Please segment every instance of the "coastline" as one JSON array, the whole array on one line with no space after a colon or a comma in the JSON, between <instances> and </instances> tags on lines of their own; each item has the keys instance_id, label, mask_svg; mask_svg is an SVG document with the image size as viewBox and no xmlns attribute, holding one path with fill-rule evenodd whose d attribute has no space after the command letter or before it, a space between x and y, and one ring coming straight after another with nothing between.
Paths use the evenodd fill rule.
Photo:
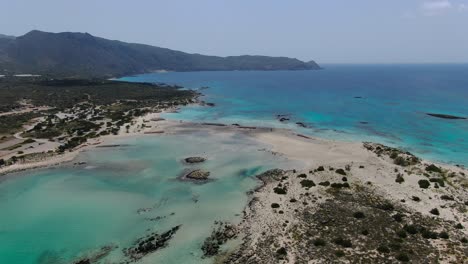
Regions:
<instances>
[{"instance_id":1,"label":"coastline","mask_svg":"<svg viewBox=\"0 0 468 264\"><path fill-rule=\"evenodd\" d=\"M249 127L211 123L196 123L161 119L161 113L150 113L135 119L127 132L122 128L118 135L110 135L91 140L67 153L34 163L17 164L0 169L0 175L13 172L53 166L73 161L83 151L87 151L100 146L112 146L115 140L128 137L163 137L167 135L183 135L198 131L221 135L234 135L241 134L269 148L259 149L298 163L296 168L286 168L281 177L271 179L267 177L259 180L259 187L248 193L249 198L243 213L244 217L237 227L242 235L242 244L224 255L218 255L215 259L217 263L249 263L241 256L254 256L260 259L265 258L260 252L270 252L277 262L276 249L283 247L288 249L288 256L280 263L293 263L298 260L304 260L297 256L301 253L285 232L301 224L301 219L294 210L319 210L321 205L326 205L330 200L337 199L336 193L331 192L332 188L319 185L320 182L343 183L344 176L351 187L343 191L353 195L368 188L375 197L383 197L405 212L411 212L429 218L433 216L430 212L431 208L439 208L438 220L468 226L468 217L461 208L468 199L468 193L464 190L468 184L466 177L468 172L465 168L422 160L415 164L402 167L398 165L385 153L378 154L368 149L364 143L333 140L304 136L290 129L259 127ZM444 171L445 188L420 189L418 181L438 176L434 174L424 175L425 168L433 163ZM274 249L264 248L268 245L263 242L267 239L261 235L270 231L276 237ZM300 175L314 182L313 186L305 188L300 184L303 179ZM287 187L287 195L279 195L275 190L280 184ZM386 148L383 144L369 143L375 148ZM404 183L397 183L396 179L400 173L404 179ZM349 167L345 172L346 176L336 172L338 168L344 169ZM442 195L451 196L453 200L443 200ZM272 209L272 203L278 204L281 209ZM168 108L164 112L177 111L177 108ZM398 154L410 158L404 151ZM315 171L320 167L324 167L324 171ZM418 197L419 201L413 201L414 196ZM293 199L298 200L293 204L289 202ZM455 172L455 177L448 177ZM461 230L465 236L467 231Z\"/></svg>"}]
</instances>

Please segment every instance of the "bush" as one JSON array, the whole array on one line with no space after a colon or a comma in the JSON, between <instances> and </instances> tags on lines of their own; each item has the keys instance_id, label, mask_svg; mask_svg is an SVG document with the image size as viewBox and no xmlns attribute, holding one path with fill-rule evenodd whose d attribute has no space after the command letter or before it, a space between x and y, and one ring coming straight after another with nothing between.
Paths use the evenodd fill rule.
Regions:
<instances>
[{"instance_id":1,"label":"bush","mask_svg":"<svg viewBox=\"0 0 468 264\"><path fill-rule=\"evenodd\" d=\"M339 237L337 238L333 241L334 243L343 247L348 248L352 247L352 244L350 240L342 238L343 237Z\"/></svg>"},{"instance_id":2,"label":"bush","mask_svg":"<svg viewBox=\"0 0 468 264\"><path fill-rule=\"evenodd\" d=\"M455 225L455 228L458 229L463 229L464 228L462 224L461 223L457 223L459 224Z\"/></svg>"},{"instance_id":3,"label":"bush","mask_svg":"<svg viewBox=\"0 0 468 264\"><path fill-rule=\"evenodd\" d=\"M442 194L441 199L444 200L454 201L454 199L452 196L444 195L443 195Z\"/></svg>"},{"instance_id":4,"label":"bush","mask_svg":"<svg viewBox=\"0 0 468 264\"><path fill-rule=\"evenodd\" d=\"M277 203L272 203L271 206L273 208L278 208L281 206Z\"/></svg>"},{"instance_id":5,"label":"bush","mask_svg":"<svg viewBox=\"0 0 468 264\"><path fill-rule=\"evenodd\" d=\"M404 167L409 165L405 158L404 158L400 156L396 157L394 160L394 164L397 165Z\"/></svg>"},{"instance_id":6,"label":"bush","mask_svg":"<svg viewBox=\"0 0 468 264\"><path fill-rule=\"evenodd\" d=\"M316 239L314 239L313 242L314 246L318 247L323 246L327 245L326 244L326 241L324 239L318 238Z\"/></svg>"},{"instance_id":7,"label":"bush","mask_svg":"<svg viewBox=\"0 0 468 264\"><path fill-rule=\"evenodd\" d=\"M396 257L396 259L402 262L409 262L410 260L409 256L407 254L403 253L399 253Z\"/></svg>"},{"instance_id":8,"label":"bush","mask_svg":"<svg viewBox=\"0 0 468 264\"><path fill-rule=\"evenodd\" d=\"M449 234L445 231L443 231L439 233L439 237L443 239L449 239Z\"/></svg>"},{"instance_id":9,"label":"bush","mask_svg":"<svg viewBox=\"0 0 468 264\"><path fill-rule=\"evenodd\" d=\"M320 182L319 185L321 186L325 186L326 187L330 185L330 182L328 181L323 181L325 182Z\"/></svg>"},{"instance_id":10,"label":"bush","mask_svg":"<svg viewBox=\"0 0 468 264\"><path fill-rule=\"evenodd\" d=\"M317 171L324 171L325 170L323 166L319 166L317 169Z\"/></svg>"},{"instance_id":11,"label":"bush","mask_svg":"<svg viewBox=\"0 0 468 264\"><path fill-rule=\"evenodd\" d=\"M336 252L335 250L335 255L338 257L344 257L345 255L345 253L341 250L337 250Z\"/></svg>"},{"instance_id":12,"label":"bush","mask_svg":"<svg viewBox=\"0 0 468 264\"><path fill-rule=\"evenodd\" d=\"M380 245L377 249L377 251L379 251L381 253L390 253L390 249L388 247L384 245Z\"/></svg>"},{"instance_id":13,"label":"bush","mask_svg":"<svg viewBox=\"0 0 468 264\"><path fill-rule=\"evenodd\" d=\"M341 175L347 175L345 171L344 170L340 168L341 169L337 169L335 172Z\"/></svg>"},{"instance_id":14,"label":"bush","mask_svg":"<svg viewBox=\"0 0 468 264\"><path fill-rule=\"evenodd\" d=\"M395 182L400 183L400 184L404 182L405 181L402 175L403 174L398 174L396 179Z\"/></svg>"},{"instance_id":15,"label":"bush","mask_svg":"<svg viewBox=\"0 0 468 264\"><path fill-rule=\"evenodd\" d=\"M394 210L394 206L391 203L387 202L382 203L384 204L380 204L376 207L378 208L385 211L390 211Z\"/></svg>"},{"instance_id":16,"label":"bush","mask_svg":"<svg viewBox=\"0 0 468 264\"><path fill-rule=\"evenodd\" d=\"M404 230L408 233L413 235L418 233L418 229L417 226L413 225L405 225L404 228Z\"/></svg>"},{"instance_id":17,"label":"bush","mask_svg":"<svg viewBox=\"0 0 468 264\"><path fill-rule=\"evenodd\" d=\"M343 177L342 180L342 181L347 182L348 178L347 180L347 177Z\"/></svg>"},{"instance_id":18,"label":"bush","mask_svg":"<svg viewBox=\"0 0 468 264\"><path fill-rule=\"evenodd\" d=\"M363 212L358 211L357 213L356 211L353 215L354 218L360 219L365 218L365 214Z\"/></svg>"},{"instance_id":19,"label":"bush","mask_svg":"<svg viewBox=\"0 0 468 264\"><path fill-rule=\"evenodd\" d=\"M430 182L426 180L419 180L418 183L420 188L426 189L429 188L430 184Z\"/></svg>"},{"instance_id":20,"label":"bush","mask_svg":"<svg viewBox=\"0 0 468 264\"><path fill-rule=\"evenodd\" d=\"M274 191L276 194L284 195L288 193L287 192L286 188L276 187L275 186Z\"/></svg>"},{"instance_id":21,"label":"bush","mask_svg":"<svg viewBox=\"0 0 468 264\"><path fill-rule=\"evenodd\" d=\"M412 196L412 200L418 202L420 201L420 198L416 196Z\"/></svg>"},{"instance_id":22,"label":"bush","mask_svg":"<svg viewBox=\"0 0 468 264\"><path fill-rule=\"evenodd\" d=\"M305 174L299 174L298 177L301 178L307 178L307 175Z\"/></svg>"},{"instance_id":23,"label":"bush","mask_svg":"<svg viewBox=\"0 0 468 264\"><path fill-rule=\"evenodd\" d=\"M313 187L316 186L314 182L311 180L310 180L304 179L306 180L302 180L300 183L302 187L307 188Z\"/></svg>"},{"instance_id":24,"label":"bush","mask_svg":"<svg viewBox=\"0 0 468 264\"><path fill-rule=\"evenodd\" d=\"M425 168L426 171L430 172L434 172L441 173L442 171L441 169L433 164L430 165Z\"/></svg>"},{"instance_id":25,"label":"bush","mask_svg":"<svg viewBox=\"0 0 468 264\"><path fill-rule=\"evenodd\" d=\"M397 213L391 217L397 222L401 222L403 220L403 216L405 215L398 213Z\"/></svg>"},{"instance_id":26,"label":"bush","mask_svg":"<svg viewBox=\"0 0 468 264\"><path fill-rule=\"evenodd\" d=\"M279 255L281 257L283 257L287 255L287 250L283 247L279 248L276 252L278 256Z\"/></svg>"},{"instance_id":27,"label":"bush","mask_svg":"<svg viewBox=\"0 0 468 264\"><path fill-rule=\"evenodd\" d=\"M291 201L289 202L294 203L298 201L294 198L293 198L289 200Z\"/></svg>"},{"instance_id":28,"label":"bush","mask_svg":"<svg viewBox=\"0 0 468 264\"><path fill-rule=\"evenodd\" d=\"M436 208L434 208L430 210L430 213L434 215L440 215L439 210Z\"/></svg>"},{"instance_id":29,"label":"bush","mask_svg":"<svg viewBox=\"0 0 468 264\"><path fill-rule=\"evenodd\" d=\"M396 232L396 234L401 238L406 238L407 236L407 234L405 230L403 229Z\"/></svg>"}]
</instances>

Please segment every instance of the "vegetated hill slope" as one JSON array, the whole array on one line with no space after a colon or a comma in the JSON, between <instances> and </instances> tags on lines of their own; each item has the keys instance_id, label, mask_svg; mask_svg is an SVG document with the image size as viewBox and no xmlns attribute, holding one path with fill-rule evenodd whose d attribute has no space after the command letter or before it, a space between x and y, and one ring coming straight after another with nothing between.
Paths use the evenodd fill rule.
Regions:
<instances>
[{"instance_id":1,"label":"vegetated hill slope","mask_svg":"<svg viewBox=\"0 0 468 264\"><path fill-rule=\"evenodd\" d=\"M232 70L311 70L320 68L314 61L304 62L297 59L282 57L254 56L232 56L228 57L208 56L197 54L190 54L174 50L146 45L128 43L96 37L86 33L48 33L35 30L17 38L0 38L0 74L11 73L25 73L40 74L67 77L106 77L127 75L150 72L159 70L178 71L209 71Z\"/></svg>"}]
</instances>

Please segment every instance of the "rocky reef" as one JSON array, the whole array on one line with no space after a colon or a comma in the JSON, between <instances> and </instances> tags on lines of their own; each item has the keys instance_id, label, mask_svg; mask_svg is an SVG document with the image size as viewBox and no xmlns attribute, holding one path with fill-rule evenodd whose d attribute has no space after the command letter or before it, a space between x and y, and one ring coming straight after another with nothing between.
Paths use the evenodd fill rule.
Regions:
<instances>
[{"instance_id":1,"label":"rocky reef","mask_svg":"<svg viewBox=\"0 0 468 264\"><path fill-rule=\"evenodd\" d=\"M130 247L123 250L124 253L128 260L122 263L130 263L135 262L141 259L147 255L156 251L163 248L167 247L169 242L175 234L180 228L182 226L178 225L163 233L154 232L148 235L137 240L134 245Z\"/></svg>"},{"instance_id":2,"label":"rocky reef","mask_svg":"<svg viewBox=\"0 0 468 264\"><path fill-rule=\"evenodd\" d=\"M439 118L446 119L468 119L465 117L458 116L443 114L431 113L427 113L427 115Z\"/></svg>"},{"instance_id":3,"label":"rocky reef","mask_svg":"<svg viewBox=\"0 0 468 264\"><path fill-rule=\"evenodd\" d=\"M184 159L185 162L190 164L201 163L206 161L206 158L200 157L188 157Z\"/></svg>"},{"instance_id":4,"label":"rocky reef","mask_svg":"<svg viewBox=\"0 0 468 264\"><path fill-rule=\"evenodd\" d=\"M208 180L208 178L210 174L210 172L202 170L203 169L197 169L188 173L185 177L185 178L198 181Z\"/></svg>"},{"instance_id":5,"label":"rocky reef","mask_svg":"<svg viewBox=\"0 0 468 264\"><path fill-rule=\"evenodd\" d=\"M216 226L211 235L204 242L201 248L203 252L204 257L209 257L217 255L220 251L220 247L228 241L228 240L236 238L238 234L238 228L234 225L228 223L220 222L215 223Z\"/></svg>"}]
</instances>

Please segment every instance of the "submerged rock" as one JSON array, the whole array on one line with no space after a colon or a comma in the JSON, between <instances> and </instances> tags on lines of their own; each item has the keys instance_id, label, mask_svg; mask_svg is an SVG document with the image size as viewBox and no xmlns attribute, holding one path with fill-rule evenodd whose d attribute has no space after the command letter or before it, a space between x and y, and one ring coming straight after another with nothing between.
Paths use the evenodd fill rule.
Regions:
<instances>
[{"instance_id":1,"label":"submerged rock","mask_svg":"<svg viewBox=\"0 0 468 264\"><path fill-rule=\"evenodd\" d=\"M151 253L163 248L167 247L168 243L172 238L176 232L180 229L181 225L178 225L167 231L161 234L156 233L152 233L147 236L141 238L136 241L133 246L130 247L123 250L124 254L128 258L132 261L136 261Z\"/></svg>"},{"instance_id":2,"label":"submerged rock","mask_svg":"<svg viewBox=\"0 0 468 264\"><path fill-rule=\"evenodd\" d=\"M231 224L219 222L214 224L217 224L217 228L212 232L211 236L206 239L203 244L201 248L204 254L204 257L209 257L217 255L219 252L221 245L225 244L227 241L236 238L239 231L237 227Z\"/></svg>"},{"instance_id":3,"label":"submerged rock","mask_svg":"<svg viewBox=\"0 0 468 264\"><path fill-rule=\"evenodd\" d=\"M463 117L451 115L443 114L431 113L427 113L427 115L439 118L446 119L468 119L465 117Z\"/></svg>"},{"instance_id":4,"label":"submerged rock","mask_svg":"<svg viewBox=\"0 0 468 264\"><path fill-rule=\"evenodd\" d=\"M187 163L193 164L194 163L200 163L206 161L206 159L202 157L187 157L189 158L185 158L184 161Z\"/></svg>"},{"instance_id":5,"label":"submerged rock","mask_svg":"<svg viewBox=\"0 0 468 264\"><path fill-rule=\"evenodd\" d=\"M185 176L186 178L194 180L207 180L210 174L210 172L199 169L192 171Z\"/></svg>"}]
</instances>

